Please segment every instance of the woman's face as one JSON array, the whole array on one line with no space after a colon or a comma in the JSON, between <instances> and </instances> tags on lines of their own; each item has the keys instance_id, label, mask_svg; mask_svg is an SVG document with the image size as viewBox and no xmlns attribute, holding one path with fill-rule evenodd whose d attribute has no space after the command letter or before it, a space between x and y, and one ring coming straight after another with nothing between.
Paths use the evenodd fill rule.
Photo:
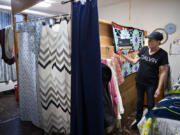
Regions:
<instances>
[{"instance_id":1,"label":"woman's face","mask_svg":"<svg viewBox=\"0 0 180 135\"><path fill-rule=\"evenodd\" d=\"M153 49L159 46L160 45L160 41L155 40L151 39L149 39L148 42L148 47L152 49Z\"/></svg>"}]
</instances>

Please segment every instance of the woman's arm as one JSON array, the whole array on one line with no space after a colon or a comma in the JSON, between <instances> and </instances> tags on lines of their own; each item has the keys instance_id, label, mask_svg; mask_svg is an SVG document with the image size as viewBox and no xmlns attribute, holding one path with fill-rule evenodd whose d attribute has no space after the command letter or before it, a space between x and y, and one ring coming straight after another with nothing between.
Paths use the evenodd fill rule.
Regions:
<instances>
[{"instance_id":1,"label":"woman's arm","mask_svg":"<svg viewBox=\"0 0 180 135\"><path fill-rule=\"evenodd\" d=\"M133 59L124 54L123 53L121 48L118 48L118 50L119 54L129 62L132 64L136 64L140 59L140 57L138 55Z\"/></svg>"},{"instance_id":2,"label":"woman's arm","mask_svg":"<svg viewBox=\"0 0 180 135\"><path fill-rule=\"evenodd\" d=\"M154 98L155 96L155 98L159 96L160 95L160 91L163 87L163 85L165 81L167 78L168 69L168 65L162 65L164 66L160 66L160 73L158 87L156 91L155 92Z\"/></svg>"}]
</instances>

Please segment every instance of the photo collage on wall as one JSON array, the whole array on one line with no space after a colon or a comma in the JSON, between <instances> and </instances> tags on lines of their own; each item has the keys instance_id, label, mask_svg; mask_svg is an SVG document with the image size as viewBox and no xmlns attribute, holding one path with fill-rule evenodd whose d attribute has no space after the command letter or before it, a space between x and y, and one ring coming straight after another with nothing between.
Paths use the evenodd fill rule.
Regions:
<instances>
[{"instance_id":1,"label":"photo collage on wall","mask_svg":"<svg viewBox=\"0 0 180 135\"><path fill-rule=\"evenodd\" d=\"M144 42L144 31L142 30L130 27L124 27L119 25L115 23L112 23L113 33L114 39L115 53L117 53L118 46L119 47L131 46L131 49L126 49L122 51L133 59L139 52L143 46ZM123 65L122 70L122 72L124 77L128 77L127 76L137 72L139 67L139 63L133 65L123 59L122 60Z\"/></svg>"}]
</instances>

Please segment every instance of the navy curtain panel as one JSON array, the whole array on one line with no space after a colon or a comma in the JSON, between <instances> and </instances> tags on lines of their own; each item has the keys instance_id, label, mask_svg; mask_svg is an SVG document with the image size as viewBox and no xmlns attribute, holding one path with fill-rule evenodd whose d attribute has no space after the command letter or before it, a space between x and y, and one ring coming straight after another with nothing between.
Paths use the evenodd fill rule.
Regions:
<instances>
[{"instance_id":1,"label":"navy curtain panel","mask_svg":"<svg viewBox=\"0 0 180 135\"><path fill-rule=\"evenodd\" d=\"M97 0L86 0L85 4L79 1L80 2L73 2L72 28L72 64L71 97L71 135L104 135L104 111L103 103L102 80L102 75L101 62L100 53L99 30L98 17L97 4Z\"/></svg>"}]
</instances>

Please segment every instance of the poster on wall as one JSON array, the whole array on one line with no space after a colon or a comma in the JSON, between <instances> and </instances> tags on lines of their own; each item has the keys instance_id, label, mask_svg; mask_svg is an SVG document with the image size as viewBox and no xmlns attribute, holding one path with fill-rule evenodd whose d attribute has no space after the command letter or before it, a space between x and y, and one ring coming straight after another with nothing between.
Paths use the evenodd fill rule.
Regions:
<instances>
[{"instance_id":1,"label":"poster on wall","mask_svg":"<svg viewBox=\"0 0 180 135\"><path fill-rule=\"evenodd\" d=\"M144 42L144 31L142 30L131 27L124 27L119 25L115 23L112 23L113 33L114 38L115 54L117 51L118 47L131 46L131 49L124 49L123 52L124 53L128 55L129 57L134 58L139 52L143 46ZM121 60L123 64L122 71L124 77L127 77L129 75L137 72L139 67L139 63L133 65L123 59Z\"/></svg>"},{"instance_id":2,"label":"poster on wall","mask_svg":"<svg viewBox=\"0 0 180 135\"><path fill-rule=\"evenodd\" d=\"M170 55L180 55L180 37L176 37L173 41L170 46Z\"/></svg>"}]
</instances>

